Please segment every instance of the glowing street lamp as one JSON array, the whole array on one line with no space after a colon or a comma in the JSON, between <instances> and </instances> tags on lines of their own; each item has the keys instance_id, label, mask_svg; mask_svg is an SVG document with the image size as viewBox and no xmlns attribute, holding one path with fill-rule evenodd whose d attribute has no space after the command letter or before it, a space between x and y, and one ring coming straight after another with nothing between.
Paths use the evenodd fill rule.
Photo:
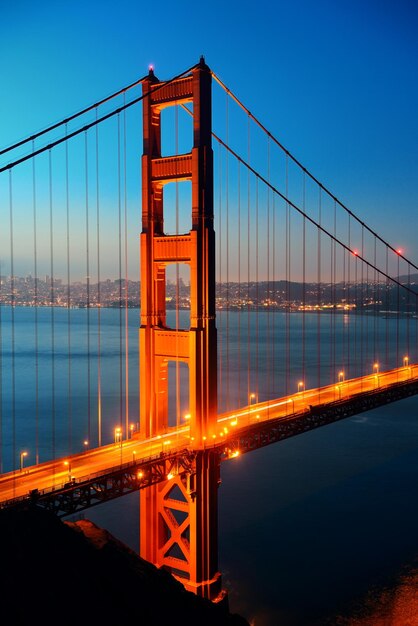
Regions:
<instances>
[{"instance_id":1,"label":"glowing street lamp","mask_svg":"<svg viewBox=\"0 0 418 626\"><path fill-rule=\"evenodd\" d=\"M88 440L84 440L83 444L86 450L87 450L89 445L89 441Z\"/></svg>"},{"instance_id":2,"label":"glowing street lamp","mask_svg":"<svg viewBox=\"0 0 418 626\"><path fill-rule=\"evenodd\" d=\"M340 371L338 375L338 381L340 382L344 382L344 371Z\"/></svg>"},{"instance_id":3,"label":"glowing street lamp","mask_svg":"<svg viewBox=\"0 0 418 626\"><path fill-rule=\"evenodd\" d=\"M257 401L257 397L255 393L251 393L249 397L249 404L251 405L254 399L255 403L256 403Z\"/></svg>"},{"instance_id":4,"label":"glowing street lamp","mask_svg":"<svg viewBox=\"0 0 418 626\"><path fill-rule=\"evenodd\" d=\"M299 381L298 384L298 394L300 391L304 391L304 381Z\"/></svg>"},{"instance_id":5,"label":"glowing street lamp","mask_svg":"<svg viewBox=\"0 0 418 626\"><path fill-rule=\"evenodd\" d=\"M24 451L20 453L20 471L24 470L23 469L23 464L24 458L29 454L25 451Z\"/></svg>"},{"instance_id":6,"label":"glowing street lamp","mask_svg":"<svg viewBox=\"0 0 418 626\"><path fill-rule=\"evenodd\" d=\"M120 427L116 427L114 431L114 442L117 443L122 443L122 430Z\"/></svg>"},{"instance_id":7,"label":"glowing street lamp","mask_svg":"<svg viewBox=\"0 0 418 626\"><path fill-rule=\"evenodd\" d=\"M134 424L130 424L129 430L130 432L130 436L132 439L134 428Z\"/></svg>"},{"instance_id":8,"label":"glowing street lamp","mask_svg":"<svg viewBox=\"0 0 418 626\"><path fill-rule=\"evenodd\" d=\"M409 357L404 355L403 360L404 367L407 367L409 363Z\"/></svg>"},{"instance_id":9,"label":"glowing street lamp","mask_svg":"<svg viewBox=\"0 0 418 626\"><path fill-rule=\"evenodd\" d=\"M191 419L191 415L192 414L188 413L184 415L184 420L189 421Z\"/></svg>"},{"instance_id":10,"label":"glowing street lamp","mask_svg":"<svg viewBox=\"0 0 418 626\"><path fill-rule=\"evenodd\" d=\"M377 375L379 371L379 363L375 362L377 363L374 363L373 368L374 371Z\"/></svg>"},{"instance_id":11,"label":"glowing street lamp","mask_svg":"<svg viewBox=\"0 0 418 626\"><path fill-rule=\"evenodd\" d=\"M68 470L68 479L71 480L71 462L69 461L64 461L64 465L67 466Z\"/></svg>"}]
</instances>

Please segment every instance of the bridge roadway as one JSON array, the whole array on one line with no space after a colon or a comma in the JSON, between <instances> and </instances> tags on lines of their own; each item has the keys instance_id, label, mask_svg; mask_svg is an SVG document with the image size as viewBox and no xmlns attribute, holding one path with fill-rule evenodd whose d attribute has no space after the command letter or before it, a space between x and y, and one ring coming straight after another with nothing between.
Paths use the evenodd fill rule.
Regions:
<instances>
[{"instance_id":1,"label":"bridge roadway","mask_svg":"<svg viewBox=\"0 0 418 626\"><path fill-rule=\"evenodd\" d=\"M189 434L190 430L187 424L178 429L172 427L164 435L142 440L137 432L131 438L77 454L27 467L0 475L0 507L17 498L27 497L31 490L48 491L55 492L89 480L96 476L108 474L126 464L135 466L135 472L153 459L164 456L172 456L187 449L192 451L196 449ZM418 365L409 364L403 367L353 379L343 380L327 386L311 389L300 389L297 393L274 400L253 404L218 416L216 432L209 433L203 444L206 448L221 448L230 452L222 458L230 458L238 455L240 451L237 445L241 435L249 431L257 432L257 423L260 431L266 426L266 422L277 424L294 421L306 412L314 413L316 407L326 407L335 404L346 404L374 392L390 392L391 388L418 383ZM299 433L310 428L301 428Z\"/></svg>"}]
</instances>

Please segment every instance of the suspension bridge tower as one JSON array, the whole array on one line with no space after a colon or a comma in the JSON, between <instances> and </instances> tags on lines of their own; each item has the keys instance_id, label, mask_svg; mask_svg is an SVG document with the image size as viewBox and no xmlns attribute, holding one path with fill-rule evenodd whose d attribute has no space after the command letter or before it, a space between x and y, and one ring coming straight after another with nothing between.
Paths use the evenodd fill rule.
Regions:
<instances>
[{"instance_id":1,"label":"suspension bridge tower","mask_svg":"<svg viewBox=\"0 0 418 626\"><path fill-rule=\"evenodd\" d=\"M223 597L218 566L217 492L219 484L219 460L215 454L205 448L205 443L215 431L217 412L217 343L215 319L215 236L213 222L213 162L211 116L211 72L201 57L200 63L185 76L164 83L159 81L151 70L143 85L142 227L141 242L140 405L140 430L143 437L157 437L168 431L168 362L184 362L188 365L190 429L191 442L196 453L189 476L176 476L140 491L140 551L143 558L172 572L190 591L215 601ZM192 104L193 116L193 147L188 154L165 156L161 154L161 112L167 106ZM178 263L190 265L190 329L168 328L166 316L166 266ZM164 188L167 183L191 181L191 230L184 234L168 235L164 234Z\"/></svg>"}]
</instances>

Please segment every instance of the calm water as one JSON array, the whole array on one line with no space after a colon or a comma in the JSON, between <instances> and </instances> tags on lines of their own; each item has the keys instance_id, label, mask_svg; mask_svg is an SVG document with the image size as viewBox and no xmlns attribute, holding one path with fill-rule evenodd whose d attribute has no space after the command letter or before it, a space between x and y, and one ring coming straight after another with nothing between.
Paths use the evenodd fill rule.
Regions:
<instances>
[{"instance_id":1,"label":"calm water","mask_svg":"<svg viewBox=\"0 0 418 626\"><path fill-rule=\"evenodd\" d=\"M410 398L244 455L223 464L219 501L220 563L225 587L229 590L231 609L244 615L257 626L307 626L337 622L337 616L370 589L384 585L396 587L396 577L418 557L418 398ZM94 446L98 436L97 358L100 353L102 421L102 443L112 440L113 428L126 413L124 395L127 379L129 391L129 421L136 423L138 411L138 310L129 310L128 371L119 349L126 346L124 319L117 310L102 310L99 336L97 311L72 310L69 328L67 310L40 309L20 309L1 308L1 418L3 439L2 458L4 472L16 464L21 449L29 450L28 463L81 449L87 435ZM261 399L276 389L279 396L287 387L291 392L304 371L307 387L316 385L318 335L321 347L321 380L326 384L340 365L354 369L354 356L376 350L392 364L403 336L415 344L415 327L396 327L396 320L379 320L377 347L370 329L377 327L373 320L307 316L286 318L284 314L243 316L225 313L218 318L220 364L220 404L223 408L245 402L249 390L257 390ZM134 494L86 511L85 516L108 529L133 549L139 550L139 497ZM285 330L292 323L292 344L287 346ZM275 338L275 349L266 337L267 328ZM334 352L329 345L334 336L337 346ZM290 365L290 374L286 380L285 366Z\"/></svg>"}]
</instances>

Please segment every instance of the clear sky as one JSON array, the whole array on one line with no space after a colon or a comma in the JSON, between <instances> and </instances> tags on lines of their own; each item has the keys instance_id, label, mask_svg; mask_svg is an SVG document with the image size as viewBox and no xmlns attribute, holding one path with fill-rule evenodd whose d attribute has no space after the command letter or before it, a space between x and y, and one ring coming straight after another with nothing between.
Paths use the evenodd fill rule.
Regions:
<instances>
[{"instance_id":1,"label":"clear sky","mask_svg":"<svg viewBox=\"0 0 418 626\"><path fill-rule=\"evenodd\" d=\"M67 2L52 0L0 2L0 143L2 147L67 116L145 75L151 62L158 77L164 80L192 66L203 53L208 64L275 136L343 202L395 246L401 246L412 260L418 262L418 4L413 0L317 0L250 2L243 0L200 2L141 2L137 0L74 0Z\"/></svg>"}]
</instances>

